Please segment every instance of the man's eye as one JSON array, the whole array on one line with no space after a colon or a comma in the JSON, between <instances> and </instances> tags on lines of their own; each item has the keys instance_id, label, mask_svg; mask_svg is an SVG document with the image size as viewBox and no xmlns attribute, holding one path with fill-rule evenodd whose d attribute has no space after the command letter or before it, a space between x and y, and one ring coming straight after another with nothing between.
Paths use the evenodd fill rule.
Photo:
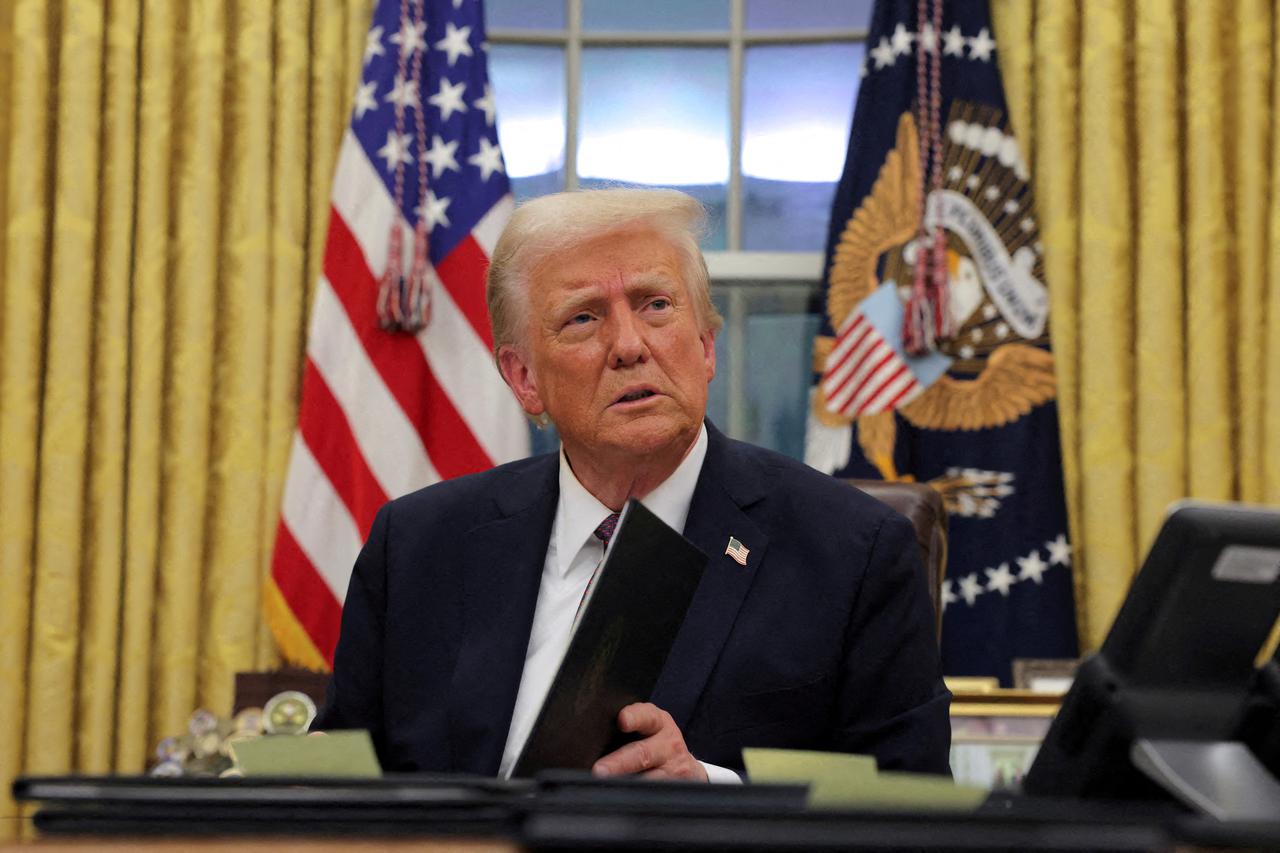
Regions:
<instances>
[{"instance_id":1,"label":"man's eye","mask_svg":"<svg viewBox=\"0 0 1280 853\"><path fill-rule=\"evenodd\" d=\"M665 310L671 307L671 303L669 299L665 298L656 298L650 302L650 307L657 310Z\"/></svg>"},{"instance_id":2,"label":"man's eye","mask_svg":"<svg viewBox=\"0 0 1280 853\"><path fill-rule=\"evenodd\" d=\"M582 325L591 321L593 316L588 313L584 312L573 315L567 322L566 325Z\"/></svg>"}]
</instances>

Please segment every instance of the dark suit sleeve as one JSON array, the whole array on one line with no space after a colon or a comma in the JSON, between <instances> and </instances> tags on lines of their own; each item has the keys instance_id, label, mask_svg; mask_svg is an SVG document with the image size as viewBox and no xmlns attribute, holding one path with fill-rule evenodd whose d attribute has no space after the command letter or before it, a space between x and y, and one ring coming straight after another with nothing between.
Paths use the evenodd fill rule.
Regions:
<instances>
[{"instance_id":1,"label":"dark suit sleeve","mask_svg":"<svg viewBox=\"0 0 1280 853\"><path fill-rule=\"evenodd\" d=\"M885 515L876 533L864 576L857 592L846 633L838 702L836 750L875 755L880 768L949 774L950 721L949 714L950 695L942 682L932 606L928 596L926 576L911 523L896 513Z\"/></svg>"},{"instance_id":2,"label":"dark suit sleeve","mask_svg":"<svg viewBox=\"0 0 1280 853\"><path fill-rule=\"evenodd\" d=\"M340 637L335 653L333 674L328 687L325 704L312 729L369 729L380 756L383 752L382 674L384 626L386 611L386 556L390 509L388 504L378 512L368 538L355 563L342 612Z\"/></svg>"}]
</instances>

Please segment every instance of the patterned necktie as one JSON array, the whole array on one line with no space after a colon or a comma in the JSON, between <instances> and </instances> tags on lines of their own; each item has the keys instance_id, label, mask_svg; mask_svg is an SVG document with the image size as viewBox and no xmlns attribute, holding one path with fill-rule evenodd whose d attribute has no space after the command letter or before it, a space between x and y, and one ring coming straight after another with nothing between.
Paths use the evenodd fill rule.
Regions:
<instances>
[{"instance_id":1,"label":"patterned necktie","mask_svg":"<svg viewBox=\"0 0 1280 853\"><path fill-rule=\"evenodd\" d=\"M619 512L613 512L608 515L597 527L593 532L594 536L602 541L606 547L614 534L619 518Z\"/></svg>"},{"instance_id":2,"label":"patterned necktie","mask_svg":"<svg viewBox=\"0 0 1280 853\"><path fill-rule=\"evenodd\" d=\"M594 536L602 542L606 550L618 524L619 512L613 512L608 515L597 527L593 532ZM575 629L581 615L583 607L588 597L595 580L603 563L603 556L598 563L588 581L578 605L572 624L571 630Z\"/></svg>"}]
</instances>

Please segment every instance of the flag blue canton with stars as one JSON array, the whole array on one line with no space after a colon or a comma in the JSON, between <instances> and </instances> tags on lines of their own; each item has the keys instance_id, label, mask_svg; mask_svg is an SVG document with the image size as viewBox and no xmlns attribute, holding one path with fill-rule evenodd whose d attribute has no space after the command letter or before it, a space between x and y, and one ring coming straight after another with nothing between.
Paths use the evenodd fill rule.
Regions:
<instances>
[{"instance_id":1,"label":"flag blue canton with stars","mask_svg":"<svg viewBox=\"0 0 1280 853\"><path fill-rule=\"evenodd\" d=\"M510 189L498 143L493 95L488 81L482 4L475 0L389 0L380 0L376 6L363 57L364 68L351 118L351 128L393 198L399 198L401 211L411 227L425 216L429 230L429 258L438 265ZM427 194L419 193L419 169L427 169ZM396 164L403 164L400 193L396 194ZM403 105L403 117L397 130L396 104ZM417 85L412 68L419 63Z\"/></svg>"},{"instance_id":2,"label":"flag blue canton with stars","mask_svg":"<svg viewBox=\"0 0 1280 853\"><path fill-rule=\"evenodd\" d=\"M943 664L948 675L996 675L1009 685L1013 659L1074 657L1077 651L1071 560L1064 498L1043 253L1028 167L1008 118L987 0L946 0L936 27L932 0L925 2L929 17L922 25L917 0L879 0L874 9L846 163L835 197L826 253L825 322L814 346L815 379L805 460L838 476L917 480L940 491L949 512L950 549L943 597ZM949 333L923 354L903 344L903 316L911 295L915 260L945 257L945 302ZM916 76L920 49L938 70L936 81ZM923 85L925 106L937 102L937 133L919 102ZM927 203L926 228L919 228L922 203ZM938 224L945 240L945 253L936 245Z\"/></svg>"}]
</instances>

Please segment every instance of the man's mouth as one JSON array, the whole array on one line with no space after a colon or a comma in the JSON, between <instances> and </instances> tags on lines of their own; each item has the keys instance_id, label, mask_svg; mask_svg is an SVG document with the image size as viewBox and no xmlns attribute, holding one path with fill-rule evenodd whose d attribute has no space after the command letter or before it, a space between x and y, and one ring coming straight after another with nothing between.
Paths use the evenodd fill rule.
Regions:
<instances>
[{"instance_id":1,"label":"man's mouth","mask_svg":"<svg viewBox=\"0 0 1280 853\"><path fill-rule=\"evenodd\" d=\"M616 400L615 403L628 403L654 396L655 392L651 390L644 389L631 392L623 395Z\"/></svg>"}]
</instances>

